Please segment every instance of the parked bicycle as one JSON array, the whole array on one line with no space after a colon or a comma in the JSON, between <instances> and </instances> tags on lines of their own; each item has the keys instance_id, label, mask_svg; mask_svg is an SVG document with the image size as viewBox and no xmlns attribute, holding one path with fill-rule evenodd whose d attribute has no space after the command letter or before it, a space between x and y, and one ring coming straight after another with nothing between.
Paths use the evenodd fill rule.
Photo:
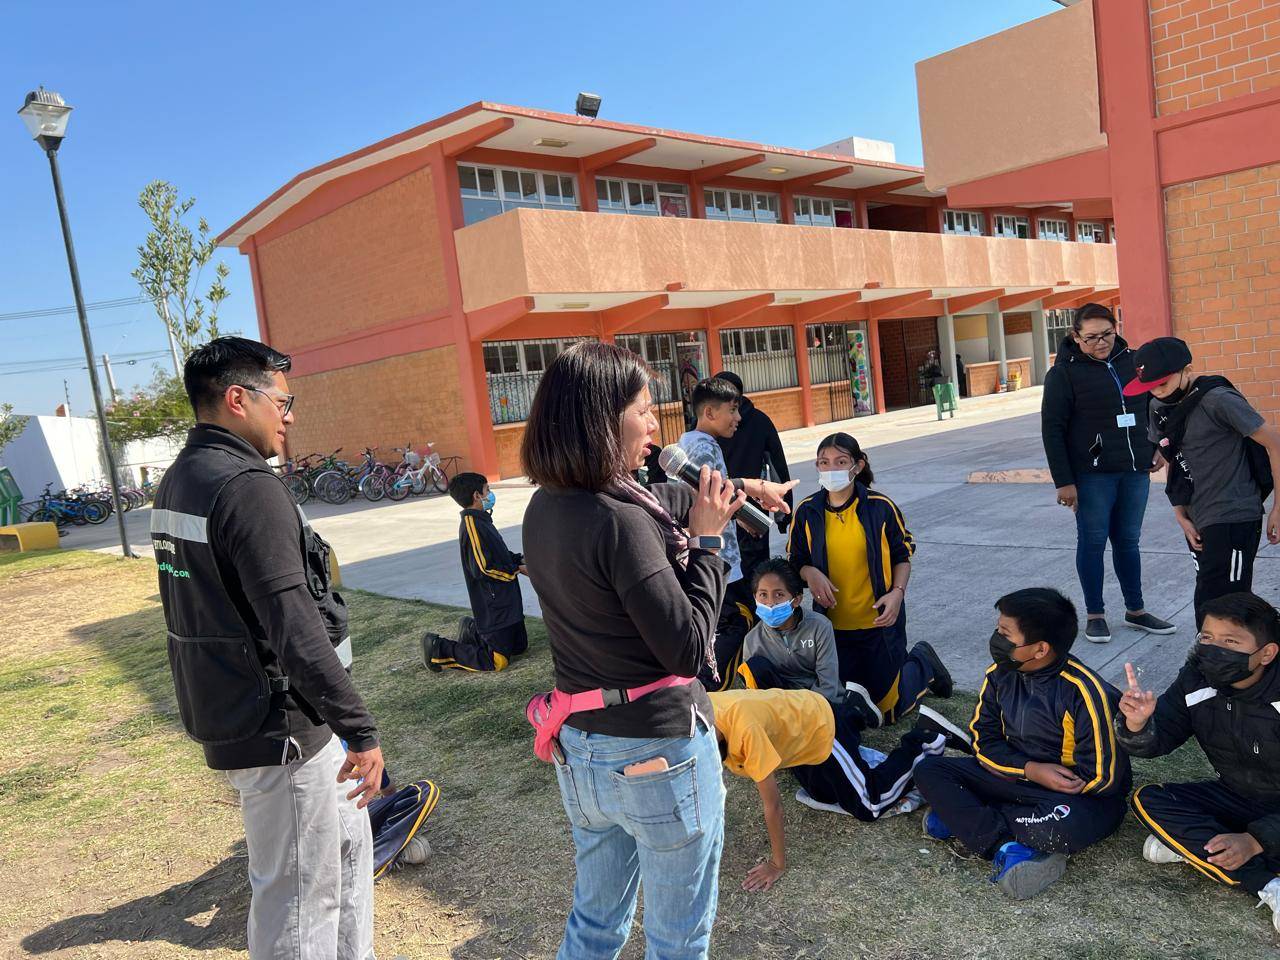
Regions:
<instances>
[{"instance_id":1,"label":"parked bicycle","mask_svg":"<svg viewBox=\"0 0 1280 960\"><path fill-rule=\"evenodd\" d=\"M68 496L65 492L56 495L51 493L52 484L46 484L44 491L27 517L28 522L54 522L60 527L69 523L77 525L104 523L112 512L109 504L96 498Z\"/></svg>"},{"instance_id":2,"label":"parked bicycle","mask_svg":"<svg viewBox=\"0 0 1280 960\"><path fill-rule=\"evenodd\" d=\"M422 454L412 450L410 443L404 448L394 448L402 454L402 463L397 467L393 481L387 490L387 496L394 500L401 500L411 492L417 496L424 494L430 486L440 493L447 491L448 481L440 465L441 459L439 454L434 451L433 445L429 442Z\"/></svg>"}]
</instances>

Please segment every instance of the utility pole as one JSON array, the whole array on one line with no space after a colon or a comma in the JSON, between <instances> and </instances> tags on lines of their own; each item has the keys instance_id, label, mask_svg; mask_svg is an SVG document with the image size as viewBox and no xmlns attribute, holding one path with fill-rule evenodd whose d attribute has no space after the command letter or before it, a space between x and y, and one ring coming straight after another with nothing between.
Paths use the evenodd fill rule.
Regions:
<instances>
[{"instance_id":1,"label":"utility pole","mask_svg":"<svg viewBox=\"0 0 1280 960\"><path fill-rule=\"evenodd\" d=\"M66 416L69 420L71 416L71 408L69 392L69 385L68 380L64 378L64 389L65 405L64 407Z\"/></svg>"},{"instance_id":2,"label":"utility pole","mask_svg":"<svg viewBox=\"0 0 1280 960\"><path fill-rule=\"evenodd\" d=\"M170 319L168 302L166 296L161 298L160 303L167 335L175 377L181 380L183 375L181 362L179 358L177 346Z\"/></svg>"},{"instance_id":3,"label":"utility pole","mask_svg":"<svg viewBox=\"0 0 1280 960\"><path fill-rule=\"evenodd\" d=\"M118 394L108 354L104 353L102 359L110 398L112 402L118 399Z\"/></svg>"}]
</instances>

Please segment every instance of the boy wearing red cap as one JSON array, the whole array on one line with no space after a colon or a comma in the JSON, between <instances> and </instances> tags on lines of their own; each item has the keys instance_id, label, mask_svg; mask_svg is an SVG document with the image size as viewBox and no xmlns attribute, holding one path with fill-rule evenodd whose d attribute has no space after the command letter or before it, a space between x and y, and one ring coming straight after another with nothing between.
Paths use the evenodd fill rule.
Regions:
<instances>
[{"instance_id":1,"label":"boy wearing red cap","mask_svg":"<svg viewBox=\"0 0 1280 960\"><path fill-rule=\"evenodd\" d=\"M1154 338L1138 350L1135 359L1137 376L1123 391L1131 396L1150 391L1149 435L1170 467L1166 491L1192 552L1197 570L1195 605L1198 627L1202 621L1202 606L1214 597L1251 590L1254 561L1262 531L1263 505L1273 486L1272 476L1280 475L1280 432L1270 426L1225 377L1197 374L1191 369L1192 355L1186 343L1176 337ZM1269 543L1280 543L1280 506L1273 506L1266 522Z\"/></svg>"}]
</instances>

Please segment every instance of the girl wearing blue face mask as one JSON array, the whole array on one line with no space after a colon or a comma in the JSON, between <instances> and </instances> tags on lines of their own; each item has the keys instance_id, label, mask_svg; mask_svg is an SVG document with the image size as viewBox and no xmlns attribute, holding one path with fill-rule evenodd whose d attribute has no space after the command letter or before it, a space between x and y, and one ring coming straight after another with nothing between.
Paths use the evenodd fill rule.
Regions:
<instances>
[{"instance_id":1,"label":"girl wearing blue face mask","mask_svg":"<svg viewBox=\"0 0 1280 960\"><path fill-rule=\"evenodd\" d=\"M745 635L743 651L744 661L738 671L750 689L777 688L814 690L830 700L839 699L841 688L833 628L827 617L802 607L804 584L796 570L786 558L778 557L761 562L752 573L755 612L760 621Z\"/></svg>"},{"instance_id":2,"label":"girl wearing blue face mask","mask_svg":"<svg viewBox=\"0 0 1280 960\"><path fill-rule=\"evenodd\" d=\"M873 476L867 456L852 435L837 432L820 441L816 462L821 489L797 506L788 540L788 557L813 595L813 611L829 619L833 628L840 680L865 686L888 724L896 723L928 693L945 698L951 695L953 684L949 673L929 643L921 642L907 650L905 596L915 544L899 508L889 497L871 489Z\"/></svg>"}]
</instances>

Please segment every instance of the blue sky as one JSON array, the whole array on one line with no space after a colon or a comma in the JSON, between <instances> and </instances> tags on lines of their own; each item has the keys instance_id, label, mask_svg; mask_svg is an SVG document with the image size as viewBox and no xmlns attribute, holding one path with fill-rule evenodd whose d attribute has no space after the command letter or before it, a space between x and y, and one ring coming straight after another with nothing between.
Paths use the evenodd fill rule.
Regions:
<instances>
[{"instance_id":1,"label":"blue sky","mask_svg":"<svg viewBox=\"0 0 1280 960\"><path fill-rule=\"evenodd\" d=\"M198 201L195 209L218 232L301 170L480 99L571 112L575 93L586 88L603 96L602 118L809 149L853 134L894 141L900 162L921 162L914 78L915 61L1060 8L1051 0L811 0L797 8L755 2L647 3L619 13L617 4L521 3L452 4L387 2L364 8L326 2L178 4L78 1L58 4L55 30L16 25L0 43L0 87L15 113L27 91L39 84L60 92L75 109L60 160L86 301L136 296L130 273L148 225L135 200L147 181L164 178ZM46 161L14 113L0 114L0 232L0 314L71 305L72 298ZM74 315L28 320L0 320L0 399L27 413L51 413L69 382L73 412L91 412L87 372L73 362L84 355ZM90 312L95 350L119 358L163 352L165 334L150 305ZM247 261L233 250L222 253L231 271L222 327L257 334ZM156 360L140 359L131 366L112 360L121 389L150 380ZM27 372L65 359L76 369Z\"/></svg>"}]
</instances>

